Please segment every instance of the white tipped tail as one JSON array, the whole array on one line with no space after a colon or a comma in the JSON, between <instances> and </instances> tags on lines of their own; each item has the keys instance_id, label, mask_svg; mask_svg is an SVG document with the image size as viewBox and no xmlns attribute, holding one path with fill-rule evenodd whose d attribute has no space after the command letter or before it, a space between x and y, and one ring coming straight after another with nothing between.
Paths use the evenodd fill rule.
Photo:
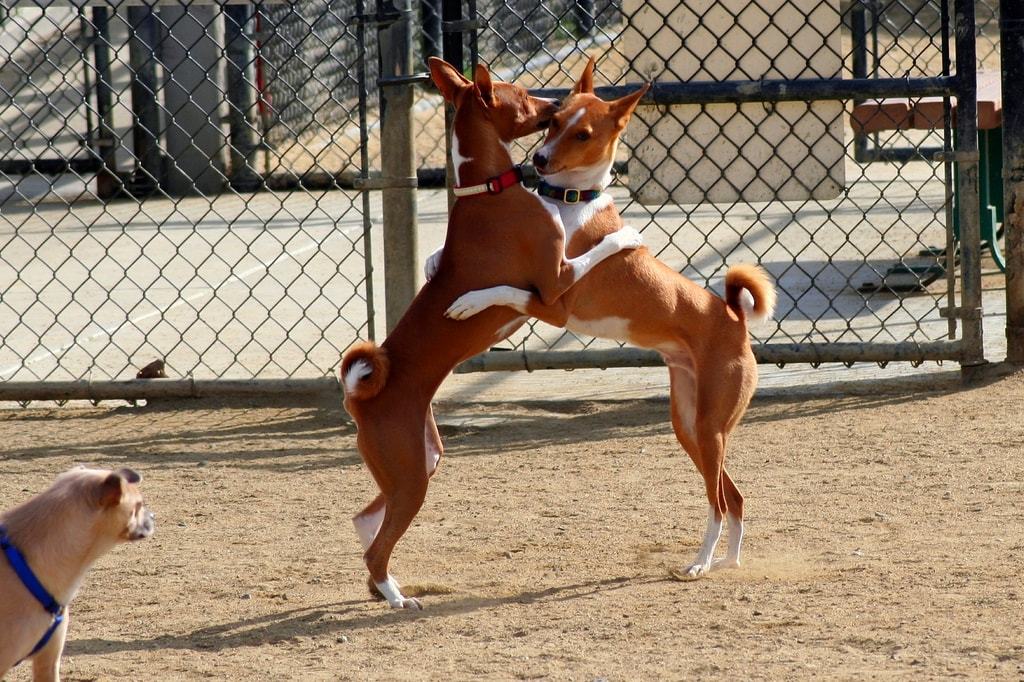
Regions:
<instances>
[{"instance_id":1,"label":"white tipped tail","mask_svg":"<svg viewBox=\"0 0 1024 682\"><path fill-rule=\"evenodd\" d=\"M741 314L750 324L760 324L772 317L776 303L776 293L768 275L762 268L754 265L741 264L730 267L726 274L726 302L737 314Z\"/></svg>"}]
</instances>

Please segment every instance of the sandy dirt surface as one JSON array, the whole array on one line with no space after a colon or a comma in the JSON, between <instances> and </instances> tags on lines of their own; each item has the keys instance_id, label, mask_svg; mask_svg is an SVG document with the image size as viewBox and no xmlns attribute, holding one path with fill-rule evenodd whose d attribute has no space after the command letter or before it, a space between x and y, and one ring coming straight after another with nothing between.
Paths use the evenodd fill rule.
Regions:
<instances>
[{"instance_id":1,"label":"sandy dirt surface","mask_svg":"<svg viewBox=\"0 0 1024 682\"><path fill-rule=\"evenodd\" d=\"M669 576L695 554L706 520L701 480L670 434L665 400L440 404L448 452L417 521L397 550L393 572L427 604L423 612L395 612L367 598L360 549L348 518L372 497L373 485L354 448L354 432L336 405L226 406L11 410L0 412L0 504L6 508L47 486L54 475L76 463L137 467L159 525L154 539L118 548L95 565L74 605L64 664L65 680L286 679L640 679L949 678L1019 679L1024 673L1024 638L1021 634L1024 561L1024 378L1017 376L973 388L925 391L910 385L757 399L732 440L728 467L748 499L745 565L685 584ZM8 679L29 679L24 665Z\"/></svg>"}]
</instances>

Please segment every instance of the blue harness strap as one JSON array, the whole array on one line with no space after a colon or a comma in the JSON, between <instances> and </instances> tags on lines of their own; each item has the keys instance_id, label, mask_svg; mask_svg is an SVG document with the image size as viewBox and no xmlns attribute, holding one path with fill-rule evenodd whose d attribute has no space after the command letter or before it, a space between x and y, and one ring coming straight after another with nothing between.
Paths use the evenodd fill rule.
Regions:
<instances>
[{"instance_id":1,"label":"blue harness strap","mask_svg":"<svg viewBox=\"0 0 1024 682\"><path fill-rule=\"evenodd\" d=\"M53 621L41 639L25 658L28 658L40 651L49 641L64 619L64 609L41 583L29 566L25 558L21 553L10 541L5 527L0 526L0 548L6 556L9 563L25 587L40 603L46 611L54 617Z\"/></svg>"}]
</instances>

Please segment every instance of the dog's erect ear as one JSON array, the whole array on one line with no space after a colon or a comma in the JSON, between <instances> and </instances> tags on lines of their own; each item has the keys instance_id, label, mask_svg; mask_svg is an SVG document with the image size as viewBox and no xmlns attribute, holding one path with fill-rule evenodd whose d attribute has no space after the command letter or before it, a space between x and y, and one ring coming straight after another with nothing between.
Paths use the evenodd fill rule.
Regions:
<instances>
[{"instance_id":1,"label":"dog's erect ear","mask_svg":"<svg viewBox=\"0 0 1024 682\"><path fill-rule=\"evenodd\" d=\"M115 472L108 475L97 487L97 504L102 509L110 508L120 504L124 490L125 479L122 478L120 474Z\"/></svg>"},{"instance_id":2,"label":"dog's erect ear","mask_svg":"<svg viewBox=\"0 0 1024 682\"><path fill-rule=\"evenodd\" d=\"M480 97L487 106L493 106L495 103L492 80L490 73L486 67L481 64L477 64L474 73L474 82Z\"/></svg>"},{"instance_id":3,"label":"dog's erect ear","mask_svg":"<svg viewBox=\"0 0 1024 682\"><path fill-rule=\"evenodd\" d=\"M457 95L460 91L471 84L454 66L437 57L429 57L428 62L432 80L446 101L454 103Z\"/></svg>"},{"instance_id":4,"label":"dog's erect ear","mask_svg":"<svg viewBox=\"0 0 1024 682\"><path fill-rule=\"evenodd\" d=\"M617 120L617 125L620 130L624 129L628 123L631 116L640 99L652 85L648 82L636 91L619 99L615 100L610 103L610 108Z\"/></svg>"},{"instance_id":5,"label":"dog's erect ear","mask_svg":"<svg viewBox=\"0 0 1024 682\"><path fill-rule=\"evenodd\" d=\"M593 81L593 73L595 65L595 59L591 55L579 79L573 88L572 94L577 94L586 93L593 94L594 90Z\"/></svg>"},{"instance_id":6,"label":"dog's erect ear","mask_svg":"<svg viewBox=\"0 0 1024 682\"><path fill-rule=\"evenodd\" d=\"M142 476L133 469L125 467L120 469L115 473L119 474L127 483L134 484L139 484L142 480Z\"/></svg>"}]
</instances>

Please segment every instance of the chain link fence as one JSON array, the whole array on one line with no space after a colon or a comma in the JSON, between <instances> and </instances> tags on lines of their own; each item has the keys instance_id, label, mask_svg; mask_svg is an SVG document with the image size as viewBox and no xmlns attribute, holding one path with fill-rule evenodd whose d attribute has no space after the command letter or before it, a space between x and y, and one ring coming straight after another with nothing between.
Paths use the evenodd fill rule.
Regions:
<instances>
[{"instance_id":1,"label":"chain link fence","mask_svg":"<svg viewBox=\"0 0 1024 682\"><path fill-rule=\"evenodd\" d=\"M0 24L0 382L124 379L154 358L165 359L169 376L232 379L321 377L332 372L348 342L374 336L374 252L370 242L381 216L380 195L351 188L382 168L376 31L388 18L360 0L302 1L290 3L55 6L31 2L10 3ZM886 352L885 358L959 357L951 338L956 324L940 313L963 302L952 239L953 165L933 159L932 151L954 148L949 116L940 116L925 127L854 133L850 114L868 92L827 99L733 102L692 96L640 109L622 147L612 192L627 221L640 228L657 256L697 281L717 288L728 262L761 262L777 279L782 303L777 324L760 332L760 343L804 348L847 343L939 348L937 352ZM567 88L590 55L598 59L598 84L623 85L653 78L660 84L766 83L776 79L934 79L949 76L956 51L944 0L762 0L758 3L609 0L480 0L460 5L462 16L477 19L477 31L460 36L440 20L448 0L423 0L411 5L416 22L415 68L453 37L503 78L539 89ZM438 95L418 85L413 114L420 183L441 185L445 160L444 114ZM517 350L583 350L611 345L535 324L510 342ZM998 67L996 0L978 1L978 68ZM765 130L765 120L786 122L773 138ZM528 159L534 140L516 147L515 156ZM948 80L929 94L953 93ZM764 159L751 161L751 148L763 147Z\"/></svg>"},{"instance_id":2,"label":"chain link fence","mask_svg":"<svg viewBox=\"0 0 1024 682\"><path fill-rule=\"evenodd\" d=\"M164 359L168 376L235 379L324 376L336 366L340 350L354 338L372 336L373 309L368 240L373 198L350 189L351 180L372 164L363 151L377 148L373 33L352 19L360 10L351 2L238 5L199 3L145 5L111 4L72 8L12 3L0 22L0 382L126 379L153 359Z\"/></svg>"},{"instance_id":3,"label":"chain link fence","mask_svg":"<svg viewBox=\"0 0 1024 682\"><path fill-rule=\"evenodd\" d=\"M781 298L774 325L755 331L761 361L841 359L920 360L960 357L957 324L945 314L959 305L958 250L953 246L954 170L934 155L953 148L952 120L939 111L925 126L896 121L869 136L853 129L853 107L874 96L869 88L842 98L734 103L727 98L682 92L685 104L640 108L626 134L612 191L626 222L643 230L646 242L659 257L697 281L717 290L729 263L759 262L774 276ZM484 27L475 38L481 59L504 77L553 94L571 86L589 56L597 58L597 85L623 85L649 79L662 83L761 83L775 79L927 79L951 75L956 56L951 5L937 0L852 0L845 2L633 2L628 0L588 6L593 23L580 32L580 4L532 6L527 16L511 1L480 12ZM466 369L544 367L551 351L606 350L616 345L536 323L509 341L515 353L491 353L470 363ZM978 2L977 68L999 69L997 2ZM577 366L616 364L613 353L585 353L575 356ZM912 110L927 97L899 98ZM515 156L529 158L530 149L523 145Z\"/></svg>"}]
</instances>

